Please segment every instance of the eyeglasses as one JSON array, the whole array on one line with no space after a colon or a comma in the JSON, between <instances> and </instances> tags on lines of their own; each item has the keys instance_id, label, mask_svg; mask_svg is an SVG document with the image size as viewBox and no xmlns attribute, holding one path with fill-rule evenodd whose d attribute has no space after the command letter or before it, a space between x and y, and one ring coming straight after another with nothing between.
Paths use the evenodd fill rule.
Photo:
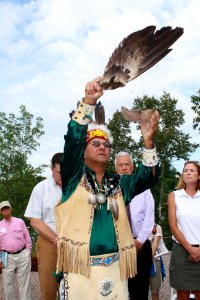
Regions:
<instances>
[{"instance_id":1,"label":"eyeglasses","mask_svg":"<svg viewBox=\"0 0 200 300\"><path fill-rule=\"evenodd\" d=\"M102 144L104 147L105 148L111 148L111 144L109 142L105 142L107 141L101 143L100 141L93 141L90 143L93 147L97 148L101 146Z\"/></svg>"}]
</instances>

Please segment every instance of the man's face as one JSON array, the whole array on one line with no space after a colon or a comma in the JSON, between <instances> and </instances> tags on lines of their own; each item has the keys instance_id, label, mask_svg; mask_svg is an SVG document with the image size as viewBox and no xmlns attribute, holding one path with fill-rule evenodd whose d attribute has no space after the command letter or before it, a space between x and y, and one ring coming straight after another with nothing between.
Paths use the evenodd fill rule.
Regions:
<instances>
[{"instance_id":1,"label":"man's face","mask_svg":"<svg viewBox=\"0 0 200 300\"><path fill-rule=\"evenodd\" d=\"M84 153L85 163L89 166L93 163L98 163L107 164L110 158L110 143L101 138L95 138L90 141L89 141L87 145Z\"/></svg>"},{"instance_id":2,"label":"man's face","mask_svg":"<svg viewBox=\"0 0 200 300\"><path fill-rule=\"evenodd\" d=\"M0 211L1 213L1 215L5 218L7 218L11 216L12 209L8 206L3 207Z\"/></svg>"},{"instance_id":3,"label":"man's face","mask_svg":"<svg viewBox=\"0 0 200 300\"><path fill-rule=\"evenodd\" d=\"M53 166L51 167L52 173L52 175L54 179L57 184L57 185L61 186L62 185L61 176L60 170L60 166L59 164L55 164L54 168Z\"/></svg>"},{"instance_id":4,"label":"man's face","mask_svg":"<svg viewBox=\"0 0 200 300\"><path fill-rule=\"evenodd\" d=\"M133 171L133 166L132 164L129 156L121 156L117 158L116 166L115 167L116 173L121 175L126 174L131 175Z\"/></svg>"}]
</instances>

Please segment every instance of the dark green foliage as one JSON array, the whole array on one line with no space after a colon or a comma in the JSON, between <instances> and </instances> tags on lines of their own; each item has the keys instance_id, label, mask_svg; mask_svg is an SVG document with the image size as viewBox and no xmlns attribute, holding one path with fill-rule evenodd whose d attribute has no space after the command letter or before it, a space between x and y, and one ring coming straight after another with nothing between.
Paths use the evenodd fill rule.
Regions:
<instances>
[{"instance_id":1,"label":"dark green foliage","mask_svg":"<svg viewBox=\"0 0 200 300\"><path fill-rule=\"evenodd\" d=\"M191 108L193 109L196 114L196 116L193 120L193 127L194 129L198 129L200 133L200 90L197 92L198 96L191 96L191 100L192 104L193 104Z\"/></svg>"},{"instance_id":2,"label":"dark green foliage","mask_svg":"<svg viewBox=\"0 0 200 300\"><path fill-rule=\"evenodd\" d=\"M13 178L9 178L8 180L0 180L0 202L6 200L10 201L11 204L13 208L13 214L14 216L22 218L27 222L27 221L23 216L29 199L33 188L38 182L44 179L43 177L37 175L37 173L32 170L32 172L25 172L25 174L21 176L13 176Z\"/></svg>"},{"instance_id":3,"label":"dark green foliage","mask_svg":"<svg viewBox=\"0 0 200 300\"><path fill-rule=\"evenodd\" d=\"M178 100L171 97L169 93L164 92L162 96L158 99L151 97L145 96L142 98L136 98L134 102L133 109L155 109L159 111L161 117L158 130L154 139L160 161L161 177L159 182L155 188L152 191L154 195L156 206L155 214L157 223L160 223L163 229L164 235L170 234L167 217L167 201L168 195L175 187L179 176L173 166L173 161L183 159L188 160L191 153L193 153L200 145L190 142L190 135L182 132L180 128L184 123L184 112L176 107Z\"/></svg>"},{"instance_id":4,"label":"dark green foliage","mask_svg":"<svg viewBox=\"0 0 200 300\"><path fill-rule=\"evenodd\" d=\"M164 92L162 96L158 99L151 97L144 96L143 98L136 98L134 102L133 109L141 109L154 108L160 112L161 117L159 125L159 129L156 134L154 139L161 162L168 161L172 166L173 160L177 160L182 159L187 160L190 154L194 152L198 147L199 145L194 143L190 143L190 138L189 134L183 133L180 128L184 123L184 114L182 110L176 108L178 100L171 97L169 93Z\"/></svg>"},{"instance_id":5,"label":"dark green foliage","mask_svg":"<svg viewBox=\"0 0 200 300\"><path fill-rule=\"evenodd\" d=\"M190 142L190 135L182 132L181 127L184 123L184 112L176 107L178 100L171 97L169 93L164 92L160 98L150 97L146 95L141 98L137 97L134 101L132 109L155 109L159 111L161 117L158 130L155 136L154 140L157 150L159 156L161 173L160 182L151 190L154 196L156 209L155 210L156 222L162 225L164 236L171 236L167 218L167 202L168 194L173 191L177 183L180 174L173 168L173 161L182 159L187 160L191 154L197 149L199 145ZM114 138L114 143L112 149L111 158L112 168L109 164L110 170L114 168L113 163L115 154L121 151L127 151L131 153L136 164L141 157L141 153L142 137L138 144L135 143L131 135L131 124L124 119L121 112L117 111L113 116L112 120L110 120L108 126L110 129ZM169 239L166 246L170 247L171 243L171 239ZM139 125L137 125L137 129L139 129Z\"/></svg>"},{"instance_id":6,"label":"dark green foliage","mask_svg":"<svg viewBox=\"0 0 200 300\"><path fill-rule=\"evenodd\" d=\"M44 165L34 169L28 161L28 157L36 150L39 145L38 140L44 133L43 130L42 119L38 117L33 125L33 115L29 113L24 105L21 105L19 111L19 117L12 113L7 116L4 112L0 112L0 201L7 200L11 202L13 209L13 214L18 217L23 217L31 192L36 183L37 183L43 179L40 174L45 166Z\"/></svg>"},{"instance_id":7,"label":"dark green foliage","mask_svg":"<svg viewBox=\"0 0 200 300\"><path fill-rule=\"evenodd\" d=\"M111 157L108 168L110 171L114 172L114 162L115 156L118 152L122 151L126 151L131 153L134 157L138 157L139 153L139 150L137 145L134 140L131 136L131 130L130 123L124 119L122 113L117 110L113 115L113 119L109 120L108 127L110 130L112 134L113 138L113 143L111 151Z\"/></svg>"}]
</instances>

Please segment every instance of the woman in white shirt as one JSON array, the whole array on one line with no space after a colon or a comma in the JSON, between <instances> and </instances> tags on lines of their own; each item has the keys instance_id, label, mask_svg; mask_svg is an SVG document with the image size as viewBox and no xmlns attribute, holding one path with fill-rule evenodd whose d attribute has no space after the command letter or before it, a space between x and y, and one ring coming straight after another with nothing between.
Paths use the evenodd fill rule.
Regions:
<instances>
[{"instance_id":1,"label":"woman in white shirt","mask_svg":"<svg viewBox=\"0 0 200 300\"><path fill-rule=\"evenodd\" d=\"M200 300L200 166L198 162L194 161L189 161L184 164L183 171L176 189L176 191L170 193L168 199L168 218L171 231L173 235L173 245L169 270L170 280L170 285L177 290L177 300L189 300L190 290L195 294L195 300Z\"/></svg>"}]
</instances>

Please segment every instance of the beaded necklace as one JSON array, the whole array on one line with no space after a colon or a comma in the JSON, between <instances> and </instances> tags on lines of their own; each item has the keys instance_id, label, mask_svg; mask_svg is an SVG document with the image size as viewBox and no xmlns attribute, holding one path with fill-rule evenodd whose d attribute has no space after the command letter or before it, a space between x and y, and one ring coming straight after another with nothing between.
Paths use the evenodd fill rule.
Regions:
<instances>
[{"instance_id":1,"label":"beaded necklace","mask_svg":"<svg viewBox=\"0 0 200 300\"><path fill-rule=\"evenodd\" d=\"M88 200L88 204L90 204L94 205L96 209L101 209L103 204L106 202L107 201L107 205L107 208L108 212L111 208L112 212L115 211L114 215L115 216L119 214L116 211L118 211L118 209L116 201L108 201L107 200L108 197L112 197L117 191L119 187L120 180L120 176L111 177L107 178L106 176L105 180L105 184L102 187L102 189L99 187L95 180L94 176L90 173L84 172L84 176L89 187L91 191L91 193L89 196Z\"/></svg>"}]
</instances>

